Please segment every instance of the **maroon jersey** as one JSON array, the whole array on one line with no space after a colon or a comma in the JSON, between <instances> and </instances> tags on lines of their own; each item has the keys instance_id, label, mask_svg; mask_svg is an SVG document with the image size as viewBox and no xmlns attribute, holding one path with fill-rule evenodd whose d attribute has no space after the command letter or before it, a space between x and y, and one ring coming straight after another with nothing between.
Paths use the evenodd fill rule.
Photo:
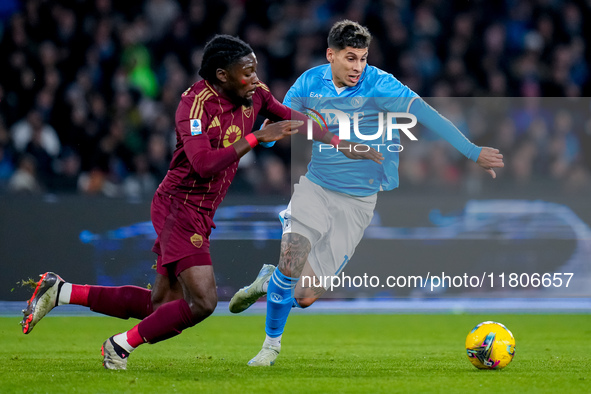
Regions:
<instances>
[{"instance_id":1,"label":"maroon jersey","mask_svg":"<svg viewBox=\"0 0 591 394\"><path fill-rule=\"evenodd\" d=\"M290 119L292 111L274 98L265 84L260 83L252 97L253 107L237 106L231 102L229 98L217 91L207 82L203 80L196 83L183 93L175 118L177 143L168 173L158 188L157 193L175 199L193 208L208 218L213 226L213 216L218 206L224 198L237 170L239 158L232 144L252 132L253 126L259 113L271 119Z\"/></svg>"}]
</instances>

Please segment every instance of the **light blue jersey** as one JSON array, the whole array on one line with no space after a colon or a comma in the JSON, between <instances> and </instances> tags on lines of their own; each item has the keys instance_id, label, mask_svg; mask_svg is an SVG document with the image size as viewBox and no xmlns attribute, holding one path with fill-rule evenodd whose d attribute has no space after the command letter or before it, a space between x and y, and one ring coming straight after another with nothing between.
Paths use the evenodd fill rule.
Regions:
<instances>
[{"instance_id":1,"label":"light blue jersey","mask_svg":"<svg viewBox=\"0 0 591 394\"><path fill-rule=\"evenodd\" d=\"M350 136L347 140L372 146L384 155L382 166L370 160L351 160L335 149L314 141L313 152L306 177L315 183L331 190L355 196L368 196L383 190L391 190L399 186L398 170L401 139L398 129L392 129L391 139L387 139L387 113L410 113L416 116L417 121L435 132L448 141L465 156L476 162L481 150L465 138L455 126L426 103L414 92L391 75L375 67L367 65L357 85L338 92L333 82L330 64L325 64L311 69L302 74L290 89L284 99L284 104L295 110L315 114L315 118L322 123L327 122L329 131L343 139L339 132L339 121L326 110L336 109L350 116ZM377 135L380 116L384 125L380 136L371 140L360 139L358 133L367 138ZM354 120L357 113L358 134L354 132ZM407 119L398 123L408 123Z\"/></svg>"}]
</instances>

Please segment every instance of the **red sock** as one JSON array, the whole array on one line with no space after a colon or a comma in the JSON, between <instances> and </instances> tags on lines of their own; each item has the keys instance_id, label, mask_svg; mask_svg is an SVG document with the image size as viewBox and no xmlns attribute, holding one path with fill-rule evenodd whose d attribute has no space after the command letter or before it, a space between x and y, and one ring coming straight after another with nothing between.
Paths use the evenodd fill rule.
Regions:
<instances>
[{"instance_id":1,"label":"red sock","mask_svg":"<svg viewBox=\"0 0 591 394\"><path fill-rule=\"evenodd\" d=\"M72 290L70 298L70 304L73 304L85 306L89 307L88 299L89 295L90 287L89 285L80 285L72 284Z\"/></svg>"},{"instance_id":2,"label":"red sock","mask_svg":"<svg viewBox=\"0 0 591 394\"><path fill-rule=\"evenodd\" d=\"M141 344L145 342L141 336L138 331L138 326L136 325L126 333L127 335L127 341L129 345L135 348Z\"/></svg>"},{"instance_id":3,"label":"red sock","mask_svg":"<svg viewBox=\"0 0 591 394\"><path fill-rule=\"evenodd\" d=\"M143 319L153 312L153 308L151 298L151 291L147 289L134 286L111 287L99 286L90 286L88 297L88 305L92 311L105 314L111 316L127 319L131 317L139 319Z\"/></svg>"}]
</instances>

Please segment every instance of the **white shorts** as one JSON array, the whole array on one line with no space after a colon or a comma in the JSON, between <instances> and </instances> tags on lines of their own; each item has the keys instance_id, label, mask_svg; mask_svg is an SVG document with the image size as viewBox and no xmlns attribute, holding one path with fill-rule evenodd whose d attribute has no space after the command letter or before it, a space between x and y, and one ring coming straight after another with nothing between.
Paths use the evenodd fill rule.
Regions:
<instances>
[{"instance_id":1,"label":"white shorts","mask_svg":"<svg viewBox=\"0 0 591 394\"><path fill-rule=\"evenodd\" d=\"M280 212L280 217L283 227L283 234L290 233L296 233L304 236L311 242L311 251L308 257L309 262L316 275L323 277L337 275L342 271L352 256L366 229L372 220L377 199L377 194L365 197L358 197L332 191L314 183L303 175L296 186L290 202L286 210Z\"/></svg>"}]
</instances>

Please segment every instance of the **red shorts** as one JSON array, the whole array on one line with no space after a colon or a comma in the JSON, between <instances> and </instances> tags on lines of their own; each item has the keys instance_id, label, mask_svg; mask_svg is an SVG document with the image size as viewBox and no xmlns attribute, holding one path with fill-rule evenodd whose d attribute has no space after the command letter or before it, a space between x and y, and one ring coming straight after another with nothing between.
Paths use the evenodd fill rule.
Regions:
<instances>
[{"instance_id":1,"label":"red shorts","mask_svg":"<svg viewBox=\"0 0 591 394\"><path fill-rule=\"evenodd\" d=\"M209 217L202 214L192 207L174 198L155 193L151 207L151 219L157 235L155 243L152 249L158 256L157 265L157 272L163 275L168 275L172 264L176 265L174 272L176 276L183 270L191 266L204 265L211 265L209 236L213 222Z\"/></svg>"}]
</instances>

